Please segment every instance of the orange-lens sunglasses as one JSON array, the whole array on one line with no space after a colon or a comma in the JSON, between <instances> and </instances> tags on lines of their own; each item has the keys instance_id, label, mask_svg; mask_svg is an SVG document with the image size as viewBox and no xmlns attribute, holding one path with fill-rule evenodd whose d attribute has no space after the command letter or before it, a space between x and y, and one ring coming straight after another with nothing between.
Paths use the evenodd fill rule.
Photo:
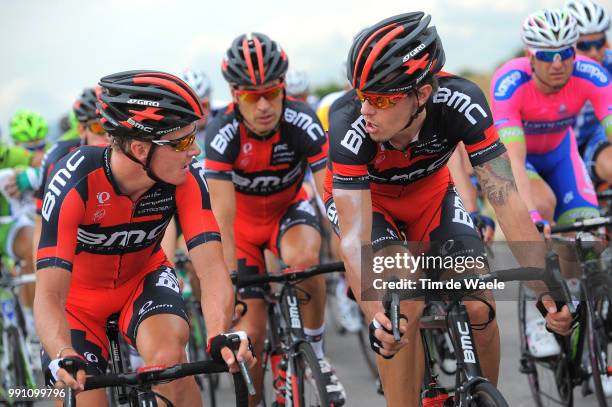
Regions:
<instances>
[{"instance_id":1,"label":"orange-lens sunglasses","mask_svg":"<svg viewBox=\"0 0 612 407\"><path fill-rule=\"evenodd\" d=\"M281 83L272 87L261 90L241 90L235 89L235 94L239 101L244 102L251 103L257 103L262 96L267 100L270 101L274 99L280 95L284 87L284 83Z\"/></svg>"},{"instance_id":2,"label":"orange-lens sunglasses","mask_svg":"<svg viewBox=\"0 0 612 407\"><path fill-rule=\"evenodd\" d=\"M151 142L157 145L162 146L169 146L173 147L175 151L180 152L187 151L194 142L196 138L196 129L194 125L194 130L187 135L178 139L172 140L151 140Z\"/></svg>"},{"instance_id":3,"label":"orange-lens sunglasses","mask_svg":"<svg viewBox=\"0 0 612 407\"><path fill-rule=\"evenodd\" d=\"M370 104L378 109L386 109L393 106L400 100L407 97L407 93L395 94L374 94L363 92L356 88L357 95L359 99L363 104L367 100Z\"/></svg>"}]
</instances>

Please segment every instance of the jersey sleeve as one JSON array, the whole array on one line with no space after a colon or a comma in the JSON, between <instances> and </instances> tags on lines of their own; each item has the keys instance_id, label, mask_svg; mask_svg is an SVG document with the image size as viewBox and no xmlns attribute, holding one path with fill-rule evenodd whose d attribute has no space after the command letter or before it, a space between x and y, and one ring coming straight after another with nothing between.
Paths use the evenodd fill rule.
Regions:
<instances>
[{"instance_id":1,"label":"jersey sleeve","mask_svg":"<svg viewBox=\"0 0 612 407\"><path fill-rule=\"evenodd\" d=\"M460 136L457 142L463 141L472 166L480 165L502 154L505 149L493 124L493 116L483 92L476 84L466 79L458 77L449 81L452 85L446 87L441 84L439 89L433 99L434 103L444 103L445 115L445 126L447 134Z\"/></svg>"},{"instance_id":2,"label":"jersey sleeve","mask_svg":"<svg viewBox=\"0 0 612 407\"><path fill-rule=\"evenodd\" d=\"M518 58L507 63L494 74L491 83L491 94L492 108L494 123L500 138L504 142L510 142L514 141L525 142L525 137L520 112L522 91L521 86L529 81L531 77L529 72L525 70L524 64L527 63L526 58Z\"/></svg>"},{"instance_id":3,"label":"jersey sleeve","mask_svg":"<svg viewBox=\"0 0 612 407\"><path fill-rule=\"evenodd\" d=\"M586 97L591 101L595 114L601 123L608 137L612 137L612 78L605 68L591 60L579 58L575 61L573 75L580 78L586 92Z\"/></svg>"},{"instance_id":4,"label":"jersey sleeve","mask_svg":"<svg viewBox=\"0 0 612 407\"><path fill-rule=\"evenodd\" d=\"M31 162L33 154L31 152L24 148L17 146L0 145L0 168L13 168L19 166L29 166Z\"/></svg>"},{"instance_id":5,"label":"jersey sleeve","mask_svg":"<svg viewBox=\"0 0 612 407\"><path fill-rule=\"evenodd\" d=\"M210 199L205 174L204 166L201 161L193 160L189 168L190 169L186 182L177 187L176 194L177 206L179 218L187 246L188 251L199 245L212 241L221 241L218 225L211 209Z\"/></svg>"},{"instance_id":6,"label":"jersey sleeve","mask_svg":"<svg viewBox=\"0 0 612 407\"><path fill-rule=\"evenodd\" d=\"M288 106L284 109L285 121L303 131L298 138L301 145L301 149L304 153L312 171L315 172L324 168L327 160L328 150L328 141L320 121L316 114L310 107L303 103L297 102L288 102Z\"/></svg>"},{"instance_id":7,"label":"jersey sleeve","mask_svg":"<svg viewBox=\"0 0 612 407\"><path fill-rule=\"evenodd\" d=\"M239 153L240 144L239 135L239 123L231 112L229 114L218 114L206 128L205 133L205 149L206 153L205 164L205 170L207 178L226 180L232 180L233 164Z\"/></svg>"},{"instance_id":8,"label":"jersey sleeve","mask_svg":"<svg viewBox=\"0 0 612 407\"><path fill-rule=\"evenodd\" d=\"M37 255L37 270L49 267L57 267L72 271L72 265L76 250L79 225L85 213L85 206L84 193L79 189L87 183L82 181L76 172L78 168L85 159L82 151L77 151L61 161L50 175L44 194L45 198L41 209L42 221L41 235Z\"/></svg>"},{"instance_id":9,"label":"jersey sleeve","mask_svg":"<svg viewBox=\"0 0 612 407\"><path fill-rule=\"evenodd\" d=\"M329 157L332 176L332 186L336 189L369 189L369 179L368 164L376 152L376 146L369 136L365 128L365 120L359 113L359 108L352 100L337 106L339 108L330 110L329 149Z\"/></svg>"}]
</instances>

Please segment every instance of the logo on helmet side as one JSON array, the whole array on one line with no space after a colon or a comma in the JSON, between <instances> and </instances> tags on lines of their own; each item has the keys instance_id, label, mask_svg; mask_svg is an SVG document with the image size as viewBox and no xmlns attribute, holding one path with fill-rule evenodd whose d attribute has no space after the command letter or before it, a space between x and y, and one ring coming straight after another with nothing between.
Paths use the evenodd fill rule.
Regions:
<instances>
[{"instance_id":1,"label":"logo on helmet side","mask_svg":"<svg viewBox=\"0 0 612 407\"><path fill-rule=\"evenodd\" d=\"M415 48L403 57L402 62L404 63L408 61L408 60L416 55L426 48L425 44L421 44Z\"/></svg>"},{"instance_id":2,"label":"logo on helmet side","mask_svg":"<svg viewBox=\"0 0 612 407\"><path fill-rule=\"evenodd\" d=\"M151 101L138 99L130 99L126 102L129 104L135 104L139 105L148 106L159 107L160 105L160 103L155 101Z\"/></svg>"}]
</instances>

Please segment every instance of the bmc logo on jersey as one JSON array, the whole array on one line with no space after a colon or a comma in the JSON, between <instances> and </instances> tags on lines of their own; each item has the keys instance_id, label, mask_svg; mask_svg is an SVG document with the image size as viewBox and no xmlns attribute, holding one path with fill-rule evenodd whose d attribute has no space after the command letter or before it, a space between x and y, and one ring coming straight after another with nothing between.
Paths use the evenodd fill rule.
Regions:
<instances>
[{"instance_id":1,"label":"bmc logo on jersey","mask_svg":"<svg viewBox=\"0 0 612 407\"><path fill-rule=\"evenodd\" d=\"M289 108L285 108L284 114L284 118L287 122L291 123L305 131L313 141L316 141L324 136L325 134L320 124L309 115L302 112L298 112L294 110Z\"/></svg>"},{"instance_id":2,"label":"bmc logo on jersey","mask_svg":"<svg viewBox=\"0 0 612 407\"><path fill-rule=\"evenodd\" d=\"M48 221L56 203L62 192L62 188L67 185L67 181L72 178L73 174L86 157L77 149L74 154L68 159L64 167L58 170L51 179L48 184L43 203L42 210L42 215L45 220Z\"/></svg>"},{"instance_id":3,"label":"bmc logo on jersey","mask_svg":"<svg viewBox=\"0 0 612 407\"><path fill-rule=\"evenodd\" d=\"M150 222L151 226L156 225L150 230L143 225L143 229L122 230L123 225L111 228L102 228L97 225L88 225L91 231L86 231L83 227L79 227L77 233L77 240L79 244L87 247L88 251L99 253L114 254L124 252L137 251L154 243L164 231L168 222L162 223L157 226L157 222Z\"/></svg>"},{"instance_id":4,"label":"bmc logo on jersey","mask_svg":"<svg viewBox=\"0 0 612 407\"><path fill-rule=\"evenodd\" d=\"M367 132L365 128L365 119L361 116L352 123L351 128L347 132L342 140L340 144L356 155L358 154L360 148L367 136Z\"/></svg>"},{"instance_id":5,"label":"bmc logo on jersey","mask_svg":"<svg viewBox=\"0 0 612 407\"><path fill-rule=\"evenodd\" d=\"M232 122L227 124L220 129L211 142L210 146L220 154L224 154L225 151L230 142L235 136L237 132L239 125L238 121L234 119Z\"/></svg>"},{"instance_id":6,"label":"bmc logo on jersey","mask_svg":"<svg viewBox=\"0 0 612 407\"><path fill-rule=\"evenodd\" d=\"M453 91L442 86L435 95L433 99L433 103L444 103L463 114L473 126L478 122L472 115L479 112L483 119L488 117L488 116L484 109L477 103L472 103L472 100L470 96L458 91Z\"/></svg>"},{"instance_id":7,"label":"bmc logo on jersey","mask_svg":"<svg viewBox=\"0 0 612 407\"><path fill-rule=\"evenodd\" d=\"M605 87L610 83L610 79L604 71L601 66L595 63L581 60L575 63L574 70L573 74L578 77L589 81L595 85L599 87Z\"/></svg>"},{"instance_id":8,"label":"bmc logo on jersey","mask_svg":"<svg viewBox=\"0 0 612 407\"><path fill-rule=\"evenodd\" d=\"M512 97L515 91L523 84L530 80L530 76L524 72L519 70L512 70L499 77L494 86L494 98L497 100L507 100Z\"/></svg>"}]
</instances>

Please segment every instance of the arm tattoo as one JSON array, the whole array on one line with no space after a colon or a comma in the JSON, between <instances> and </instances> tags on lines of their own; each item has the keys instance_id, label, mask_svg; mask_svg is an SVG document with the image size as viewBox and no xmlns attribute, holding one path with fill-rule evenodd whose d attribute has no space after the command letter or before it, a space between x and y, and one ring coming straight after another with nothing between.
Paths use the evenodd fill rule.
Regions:
<instances>
[{"instance_id":1,"label":"arm tattoo","mask_svg":"<svg viewBox=\"0 0 612 407\"><path fill-rule=\"evenodd\" d=\"M508 195L517 191L508 155L505 153L481 165L475 167L475 172L484 194L492 205L502 205L506 204Z\"/></svg>"}]
</instances>

